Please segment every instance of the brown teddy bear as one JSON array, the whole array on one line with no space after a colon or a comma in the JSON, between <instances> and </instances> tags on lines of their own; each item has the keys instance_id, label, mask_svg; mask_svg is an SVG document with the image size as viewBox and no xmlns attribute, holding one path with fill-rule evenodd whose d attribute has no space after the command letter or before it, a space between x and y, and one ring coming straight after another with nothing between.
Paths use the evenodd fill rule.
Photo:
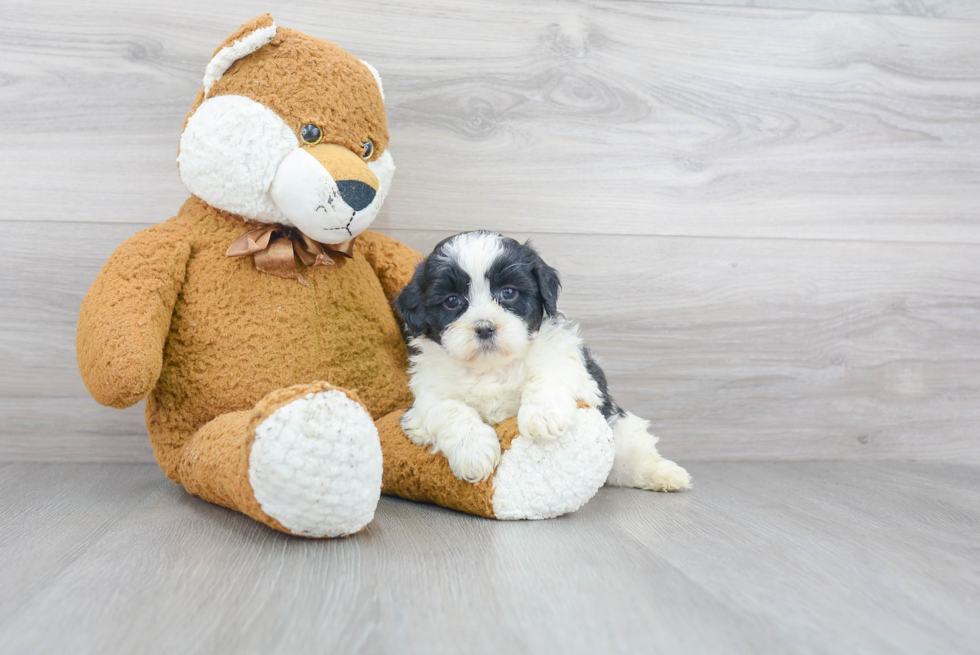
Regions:
<instances>
[{"instance_id":1,"label":"brown teddy bear","mask_svg":"<svg viewBox=\"0 0 980 655\"><path fill-rule=\"evenodd\" d=\"M306 536L340 536L360 531L373 517L380 491L496 518L544 518L575 510L593 495L610 471L613 455L610 431L596 410L582 407L577 428L556 443L535 444L518 435L513 418L497 427L505 455L492 478L474 485L454 478L444 458L411 443L398 426L401 411L412 404L406 376L408 352L390 303L409 280L420 256L408 247L369 229L389 189L393 173L381 79L373 68L333 44L276 26L270 15L247 22L219 46L206 69L204 83L185 121L177 160L180 177L192 194L174 218L131 236L108 260L81 305L76 352L84 383L98 402L122 409L146 398L146 422L157 461L169 478L204 499L240 511L278 530Z\"/></svg>"}]
</instances>

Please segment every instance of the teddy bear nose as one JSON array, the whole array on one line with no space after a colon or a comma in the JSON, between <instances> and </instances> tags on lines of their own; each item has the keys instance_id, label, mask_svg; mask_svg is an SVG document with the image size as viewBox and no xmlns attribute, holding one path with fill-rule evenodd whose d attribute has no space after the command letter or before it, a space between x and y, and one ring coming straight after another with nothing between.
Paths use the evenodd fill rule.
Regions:
<instances>
[{"instance_id":1,"label":"teddy bear nose","mask_svg":"<svg viewBox=\"0 0 980 655\"><path fill-rule=\"evenodd\" d=\"M357 212L367 207L375 198L376 192L371 186L363 182L356 180L341 180L336 182L340 195L347 204Z\"/></svg>"}]
</instances>

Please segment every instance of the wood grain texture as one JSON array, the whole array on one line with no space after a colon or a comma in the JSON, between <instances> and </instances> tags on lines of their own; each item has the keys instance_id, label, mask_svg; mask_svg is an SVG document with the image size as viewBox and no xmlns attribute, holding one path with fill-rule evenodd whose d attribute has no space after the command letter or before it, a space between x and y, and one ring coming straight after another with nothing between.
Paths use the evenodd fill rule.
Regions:
<instances>
[{"instance_id":1,"label":"wood grain texture","mask_svg":"<svg viewBox=\"0 0 980 655\"><path fill-rule=\"evenodd\" d=\"M104 653L375 653L710 652L714 653L973 652L980 634L975 618L980 599L975 532L980 520L980 468L947 463L717 463L692 466L697 486L690 492L672 495L607 488L578 513L543 522L495 522L393 499L382 498L375 521L362 533L345 540L315 541L286 537L237 514L190 497L149 465L7 465L2 472L17 479L0 498L0 551L16 560L0 559L0 574L10 611L0 616L0 650L7 654L47 652Z\"/></svg>"},{"instance_id":2,"label":"wood grain texture","mask_svg":"<svg viewBox=\"0 0 980 655\"><path fill-rule=\"evenodd\" d=\"M38 464L29 466L7 465L0 468L0 585L5 590L0 596L0 625L4 624L32 596L54 580L127 514L137 508L148 495L162 488L159 472L147 466L88 465L80 468Z\"/></svg>"},{"instance_id":3,"label":"wood grain texture","mask_svg":"<svg viewBox=\"0 0 980 655\"><path fill-rule=\"evenodd\" d=\"M338 41L379 68L386 80L394 156L400 171L378 227L439 229L490 228L511 231L980 242L980 23L914 17L607 0L590 2L494 0L460 10L448 0L423 3L329 3L279 10L277 21ZM173 166L180 128L214 46L240 22L268 9L258 1L238 2L227 10L185 1L131 6L7 2L0 28L0 161L2 217L10 220L159 221L175 210L184 195ZM56 125L56 147L47 132Z\"/></svg>"},{"instance_id":4,"label":"wood grain texture","mask_svg":"<svg viewBox=\"0 0 980 655\"><path fill-rule=\"evenodd\" d=\"M980 413L980 247L972 245L638 237L632 238L514 233L519 239L531 236L547 260L563 272L564 290L558 307L581 325L587 341L601 358L615 396L622 405L652 420L666 454L682 460L876 458L953 459L980 462L977 434ZM50 237L63 253L59 268L35 266L44 251L35 226L14 222L4 225L11 256L0 262L0 278L16 282L0 289L0 366L0 414L8 417L0 439L0 460L151 461L139 406L123 412L97 406L87 394L75 370L74 333L78 307L90 281L116 245L141 225L48 223L56 228ZM446 232L388 230L389 235L427 252Z\"/></svg>"},{"instance_id":5,"label":"wood grain texture","mask_svg":"<svg viewBox=\"0 0 980 655\"><path fill-rule=\"evenodd\" d=\"M143 402L121 411L100 406L86 394L73 396L0 397L0 414L3 418L3 427L0 431L0 461L95 462L153 462L154 458L145 426ZM65 368L64 376L76 384L81 384L78 374Z\"/></svg>"},{"instance_id":6,"label":"wood grain texture","mask_svg":"<svg viewBox=\"0 0 980 655\"><path fill-rule=\"evenodd\" d=\"M882 14L963 20L980 20L980 5L971 0L656 0L660 2L680 2L686 4L791 9L806 11L823 11Z\"/></svg>"}]
</instances>

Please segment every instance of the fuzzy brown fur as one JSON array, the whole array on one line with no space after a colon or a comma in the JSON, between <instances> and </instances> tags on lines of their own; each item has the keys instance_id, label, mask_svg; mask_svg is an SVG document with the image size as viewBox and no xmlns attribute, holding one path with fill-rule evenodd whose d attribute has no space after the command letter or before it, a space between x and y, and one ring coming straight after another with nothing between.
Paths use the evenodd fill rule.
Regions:
<instances>
[{"instance_id":1,"label":"fuzzy brown fur","mask_svg":"<svg viewBox=\"0 0 980 655\"><path fill-rule=\"evenodd\" d=\"M275 37L268 45L234 63L212 87L207 96L239 95L248 97L274 110L298 135L303 124L312 123L323 131L323 143L333 143L360 152L365 141L371 140L375 145L372 161L388 148L389 139L384 103L373 76L364 64L336 45L280 26ZM272 24L272 16L265 14L245 24L216 49L215 54L254 29ZM188 115L189 119L205 98L202 88Z\"/></svg>"}]
</instances>

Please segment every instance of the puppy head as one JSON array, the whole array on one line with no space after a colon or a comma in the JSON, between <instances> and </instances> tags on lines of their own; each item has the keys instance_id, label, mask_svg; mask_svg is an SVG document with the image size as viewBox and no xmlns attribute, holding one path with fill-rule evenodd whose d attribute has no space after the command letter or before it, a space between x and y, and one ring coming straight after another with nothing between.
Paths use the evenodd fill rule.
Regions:
<instances>
[{"instance_id":1,"label":"puppy head","mask_svg":"<svg viewBox=\"0 0 980 655\"><path fill-rule=\"evenodd\" d=\"M473 363L498 364L523 355L532 335L538 331L545 316L556 316L560 281L557 272L545 263L529 243L523 244L493 232L480 231L460 234L440 242L431 255L419 264L412 279L396 300L396 307L411 337L428 339L440 345L452 358Z\"/></svg>"}]
</instances>

